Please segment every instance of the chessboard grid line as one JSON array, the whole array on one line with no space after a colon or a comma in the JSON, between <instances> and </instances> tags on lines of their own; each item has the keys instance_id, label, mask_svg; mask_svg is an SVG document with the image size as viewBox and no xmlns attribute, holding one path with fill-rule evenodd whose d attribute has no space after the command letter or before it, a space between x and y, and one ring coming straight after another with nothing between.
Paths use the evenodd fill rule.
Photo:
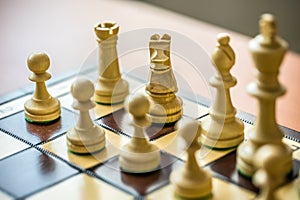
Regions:
<instances>
[{"instance_id":1,"label":"chessboard grid line","mask_svg":"<svg viewBox=\"0 0 300 200\"><path fill-rule=\"evenodd\" d=\"M0 159L0 161L2 161L6 159L10 159L9 158L14 156L24 151L26 151L32 148L35 148L31 146L30 146L24 149L22 149L9 155L4 157Z\"/></svg>"},{"instance_id":2,"label":"chessboard grid line","mask_svg":"<svg viewBox=\"0 0 300 200\"><path fill-rule=\"evenodd\" d=\"M33 147L34 145L34 144L16 135L12 133L9 132L11 131L8 131L0 127L0 131L1 131L6 134L24 143L30 145L28 146ZM11 116L10 114L9 116L8 116L4 118L2 119L4 119ZM21 111L13 114L17 114L19 113L23 111Z\"/></svg>"},{"instance_id":3,"label":"chessboard grid line","mask_svg":"<svg viewBox=\"0 0 300 200\"><path fill-rule=\"evenodd\" d=\"M16 93L16 95L11 95L15 92L11 92L1 96L0 101L0 106L4 104L12 101L24 96L31 94L34 90L34 86L31 84L30 84L26 86L18 89L18 92L19 90L21 94ZM47 87L50 87L58 84L59 83L65 82L65 81L70 79L76 77L77 71L71 71L67 73L50 79L47 83ZM89 67L83 71L83 74L87 74L94 70L94 67Z\"/></svg>"},{"instance_id":4,"label":"chessboard grid line","mask_svg":"<svg viewBox=\"0 0 300 200\"><path fill-rule=\"evenodd\" d=\"M14 135L9 133L9 132L0 128L3 132L25 143L30 145L30 147L23 150L21 151L24 151L32 147L35 148L41 152L56 158L60 160L79 171L79 173L85 173L91 175L96 174L93 172L91 172L87 169L83 169L77 166L72 164L68 161L38 146L39 145L49 142L65 135L65 133L60 134L50 139L34 145L25 140ZM214 177L218 178L225 181L229 182L233 184L237 184L235 183L229 179L226 178L219 174L214 174ZM117 187L120 189L125 192L130 194L133 195L133 194L128 192L128 191L121 189L123 188ZM102 179L99 175L95 177L103 181L106 179ZM49 186L41 189L38 191L43 190L52 186ZM31 194L28 194L29 197L39 191L35 192ZM115 187L113 184L106 181L104 181L111 185ZM245 122L246 120L248 124L249 122L249 121L244 119ZM63 181L67 179L67 178L63 180L61 181ZM245 113L246 115L249 113ZM251 123L253 124L254 123L250 122ZM115 133L117 134L118 133L114 132ZM209 164L210 163L206 164L209 165ZM138 197L136 198L141 198L139 197Z\"/></svg>"},{"instance_id":5,"label":"chessboard grid line","mask_svg":"<svg viewBox=\"0 0 300 200\"><path fill-rule=\"evenodd\" d=\"M9 157L33 147L34 148L42 152L61 160L70 166L78 170L80 168L76 165L72 166L70 162L66 160L61 158L53 153L39 147L37 146L51 141L63 136L66 132L60 134L48 140L43 141L35 145L5 130L1 128L0 129L0 130L9 135L31 146L27 148L8 156ZM246 123L253 125L254 123L255 117L252 115L248 113L241 111L238 112L242 112L242 116L238 117L241 119ZM96 173L92 172L91 172L87 169L82 169L78 171L81 173L85 173L90 175ZM288 135L284 134L284 137L291 140L298 142L300 141L300 140ZM277 125L289 131L290 131L294 133L299 133L294 130L288 128L281 125ZM216 177L231 183L236 184L228 179L219 178L224 176L217 174L219 176L214 176ZM209 115L210 114L206 114L197 118L195 119L200 119L204 117ZM124 133L116 130L112 130L113 133L118 134L117 132ZM17 114L24 111L20 111L15 113L8 116L6 117L9 117L15 114ZM74 113L76 113L75 112L64 107L66 109ZM69 178L66 178L58 182L60 182L65 180ZM109 127L107 126L103 128L109 129ZM142 198L143 200L143 197L139 196L136 198ZM42 190L52 186L48 186L48 187L41 189ZM120 189L124 192L124 190L118 187ZM27 195L31 197L32 194ZM96 120L100 119L101 117L98 118L98 119L94 119ZM127 193L129 192L125 190L126 194ZM128 135L124 134L124 135L129 137ZM99 175L95 177L99 178ZM97 124L102 125L97 122ZM113 184L109 183L107 183L111 185ZM6 118L5 116L3 119ZM102 180L103 182L103 179L99 179ZM4 159L8 157L3 158Z\"/></svg>"},{"instance_id":6,"label":"chessboard grid line","mask_svg":"<svg viewBox=\"0 0 300 200\"><path fill-rule=\"evenodd\" d=\"M81 173L77 173L66 177L62 179L57 182L55 182L46 186L47 187L42 187L30 193L19 198L16 198L16 200L22 199L22 200L34 195L42 191L44 191L51 187L56 185L69 179L80 174Z\"/></svg>"},{"instance_id":7,"label":"chessboard grid line","mask_svg":"<svg viewBox=\"0 0 300 200\"><path fill-rule=\"evenodd\" d=\"M48 189L46 188L51 188L52 186L60 183L70 178L79 174L84 173L85 170L80 168L79 166L72 164L72 163L65 160L54 154L53 153L42 148L37 146L29 146L29 147L15 153L11 154L8 156L4 158L0 159L0 161L7 159L22 152L26 151L32 148L48 156L61 161L77 171L77 173L66 177L62 179L57 182L47 185L49 186L39 188L39 189L32 192L28 194L21 197L17 197L13 194L3 188L0 188L0 190L6 193L12 197L17 200L20 199L25 199L28 197L38 193L38 192Z\"/></svg>"},{"instance_id":8,"label":"chessboard grid line","mask_svg":"<svg viewBox=\"0 0 300 200\"><path fill-rule=\"evenodd\" d=\"M43 144L50 142L66 134L66 132L64 132L62 133L52 137L44 141L39 142L35 144L32 143L12 133L11 132L4 129L0 127L0 131L1 131L10 136L30 146L31 147L36 147ZM14 113L16 114L20 113L18 112L19 113Z\"/></svg>"},{"instance_id":9,"label":"chessboard grid line","mask_svg":"<svg viewBox=\"0 0 300 200\"><path fill-rule=\"evenodd\" d=\"M62 132L64 133L59 134L48 139L44 141L42 141L34 145L33 147L39 146L49 142L53 141L58 138L63 136L67 133L66 132Z\"/></svg>"},{"instance_id":10,"label":"chessboard grid line","mask_svg":"<svg viewBox=\"0 0 300 200\"><path fill-rule=\"evenodd\" d=\"M109 114L98 118L97 121L95 121L98 125L118 135L122 135L127 137L130 138L131 138L130 135L127 134L122 131L117 130L111 127L110 127L104 123L101 123L100 120L101 119L111 114L110 112ZM124 109L122 108L118 110Z\"/></svg>"},{"instance_id":11,"label":"chessboard grid line","mask_svg":"<svg viewBox=\"0 0 300 200\"><path fill-rule=\"evenodd\" d=\"M203 118L208 116L210 114L208 113L206 114L205 114L201 116L196 118L195 120L199 120Z\"/></svg>"},{"instance_id":12,"label":"chessboard grid line","mask_svg":"<svg viewBox=\"0 0 300 200\"><path fill-rule=\"evenodd\" d=\"M293 141L300 143L300 137L299 132L296 131L287 127L280 125L278 126L284 131L285 130L291 132L296 135L297 135L297 133L299 138L295 138L295 137L284 134L284 137Z\"/></svg>"},{"instance_id":13,"label":"chessboard grid line","mask_svg":"<svg viewBox=\"0 0 300 200\"><path fill-rule=\"evenodd\" d=\"M113 187L116 187L120 190L134 196L134 195L123 189L116 186L100 176L99 176L94 172L90 170L93 168L98 167L105 164L107 161L119 155L116 155L103 162L101 162L93 166L86 169L79 166L63 158L58 155L53 153L42 147L37 147L34 147L43 153L48 154L46 155L51 156L65 163L71 167L79 171L78 172L78 173L73 176L80 174L86 174L102 181ZM61 181L60 182L64 181L72 177L67 177L69 178L66 178ZM32 193L30 196L33 195ZM49 187L51 187L50 185ZM46 189L45 187L44 189Z\"/></svg>"},{"instance_id":14,"label":"chessboard grid line","mask_svg":"<svg viewBox=\"0 0 300 200\"><path fill-rule=\"evenodd\" d=\"M101 176L99 176L94 172L93 172L88 169L81 169L81 172L84 173L91 175L115 187L116 187L113 183L111 183L105 179L101 178ZM214 172L214 177L231 183L240 186L242 185L237 184L233 181L231 181L225 177L219 174L215 173ZM121 189L123 191L132 195L135 195L123 189L119 187L117 188ZM61 158L60 157L55 155L50 152L47 153L57 158ZM104 164L109 160L113 158L111 158L106 161L95 166L99 166ZM119 131L113 130L113 133L118 134L117 132L121 132ZM67 163L68 164L70 164L67 160L61 159L63 161ZM55 137L56 138L60 137L66 133L64 133L60 135ZM120 133L125 136L130 137L122 132ZM204 167L209 165L211 163L207 163ZM247 123L249 123L248 119L243 121L247 121ZM104 123L105 127L103 128L107 128L108 126L107 127ZM47 152L47 151L42 149L44 151L42 152ZM243 113L247 115L249 113ZM176 158L181 160L181 159L176 157ZM54 140L53 138L50 140ZM100 116L99 120L101 118ZM250 122L250 123L254 124L251 122ZM97 124L101 125L98 123L97 123ZM46 140L45 142L47 142Z\"/></svg>"},{"instance_id":15,"label":"chessboard grid line","mask_svg":"<svg viewBox=\"0 0 300 200\"><path fill-rule=\"evenodd\" d=\"M13 194L3 188L0 188L0 191L8 195L14 199L17 200L21 199L19 198L18 198ZM23 199L23 198L22 197L22 199Z\"/></svg>"},{"instance_id":16,"label":"chessboard grid line","mask_svg":"<svg viewBox=\"0 0 300 200\"><path fill-rule=\"evenodd\" d=\"M170 180L168 180L166 184L161 187L156 188L154 189L149 193L145 194L145 196L139 194L135 194L131 192L125 188L122 188L122 186L119 186L106 178L99 175L95 172L94 173L93 169L106 165L110 165L106 163L108 163L120 156L118 155L116 155L112 157L103 162L91 167L87 169L86 168L84 173L85 173L90 175L101 180L102 181L114 187L119 189L124 192L133 196L134 196L135 199L146 199L145 197L150 194L156 191L161 189L161 188L165 187L170 184ZM165 151L161 150L160 151L161 154L165 154L173 158L174 159L174 163L176 162L180 162L185 163L185 161L184 160L169 153ZM118 170L122 171L121 169ZM165 167L167 167L166 165Z\"/></svg>"},{"instance_id":17,"label":"chessboard grid line","mask_svg":"<svg viewBox=\"0 0 300 200\"><path fill-rule=\"evenodd\" d=\"M102 163L100 163L95 166L91 167L87 169L86 168L86 173L92 176L93 177L98 179L106 183L107 184L119 189L120 190L128 194L133 196L134 197L138 197L139 195L134 194L123 188L119 186L114 184L108 180L100 176L96 173L93 170L92 172L92 168L101 167L99 166L105 165L106 161L107 162L115 157L119 156L120 155L116 155L114 156Z\"/></svg>"},{"instance_id":18,"label":"chessboard grid line","mask_svg":"<svg viewBox=\"0 0 300 200\"><path fill-rule=\"evenodd\" d=\"M52 141L61 136L65 134L65 132L53 137L48 139L49 140L42 141L36 144L33 144L18 136L5 130L0 127L0 130L9 135L33 147L39 145ZM246 123L253 125L255 120L255 116L249 113L239 110L238 111L238 115L237 117ZM121 131L116 130L110 127L103 123L100 123L98 120L110 114L107 114L107 115L97 118L94 121L99 125L102 127L107 129L117 134L120 134L130 138L130 136L126 134ZM300 135L299 138L296 138L285 133L284 132L284 137L288 139L296 142L300 142ZM278 124L278 126L284 130L289 131L295 134L295 136L298 132L294 130ZM209 115L209 113L208 113L196 118L195 120L199 120ZM23 112L23 110L7 116L1 119L2 120L16 114ZM78 114L73 110L69 109L65 107L63 108L75 114ZM151 141L160 138L166 134L163 135L157 138L151 140ZM121 109L123 108L116 110L117 111ZM204 105L207 106L209 105Z\"/></svg>"},{"instance_id":19,"label":"chessboard grid line","mask_svg":"<svg viewBox=\"0 0 300 200\"><path fill-rule=\"evenodd\" d=\"M79 166L68 161L58 155L55 154L45 149L41 146L35 146L34 148L47 155L55 158L62 161L63 162L67 164L71 167L79 171L80 172L82 172L86 169L79 167L81 166Z\"/></svg>"},{"instance_id":20,"label":"chessboard grid line","mask_svg":"<svg viewBox=\"0 0 300 200\"><path fill-rule=\"evenodd\" d=\"M78 171L78 173L68 177L66 177L58 182L52 184L31 193L21 198L25 198L33 195L38 193L39 192L48 189L46 188L50 188L54 185L58 184L71 178L74 176L81 174L86 174L98 179L102 180L100 181L104 181L105 180L100 177L96 176L95 177L94 172L93 172L88 169L83 168L63 158L58 155L51 152L41 146L34 146L28 148L34 148L39 151L55 159L57 159L61 161L71 167ZM95 166L99 166L104 163L100 163ZM58 137L61 137L66 134L62 134ZM113 184L109 183L108 183L109 185L114 186ZM131 193L126 192L129 194ZM25 151L24 149L23 151ZM95 167L94 165L93 167Z\"/></svg>"}]
</instances>

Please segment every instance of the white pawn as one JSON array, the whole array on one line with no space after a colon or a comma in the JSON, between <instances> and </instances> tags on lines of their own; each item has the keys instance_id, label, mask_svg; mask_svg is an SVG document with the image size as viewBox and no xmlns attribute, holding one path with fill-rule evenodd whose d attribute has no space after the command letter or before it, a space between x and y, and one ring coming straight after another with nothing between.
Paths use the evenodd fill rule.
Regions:
<instances>
[{"instance_id":1,"label":"white pawn","mask_svg":"<svg viewBox=\"0 0 300 200\"><path fill-rule=\"evenodd\" d=\"M286 156L286 148L280 145L268 144L258 149L255 155L253 160L254 164L257 169L255 173L253 178L253 182L260 190L260 195L255 199L260 200L277 200L275 193L276 189L282 184L286 175L285 166L289 164L289 157Z\"/></svg>"},{"instance_id":2,"label":"white pawn","mask_svg":"<svg viewBox=\"0 0 300 200\"><path fill-rule=\"evenodd\" d=\"M48 80L52 77L47 71L50 65L50 59L46 53L39 52L33 54L28 57L27 62L29 69L33 72L29 77L30 80L36 83L35 91L31 99L29 99L25 102L24 107L25 117L26 121L33 123L48 123L52 122L56 120L60 117L61 111L60 107L60 103L58 99L53 97L48 93L47 88L44 82Z\"/></svg>"},{"instance_id":3,"label":"white pawn","mask_svg":"<svg viewBox=\"0 0 300 200\"><path fill-rule=\"evenodd\" d=\"M176 198L179 197L178 199L209 199L212 195L212 178L211 174L207 171L199 167L197 160L195 155L196 151L200 149L200 144L199 146L198 140L201 135L201 126L197 121L192 121L180 129L179 128L178 134L181 135L187 144L191 143L187 150L187 160L183 168L173 171L170 176L170 180L173 185L174 189L174 194Z\"/></svg>"},{"instance_id":4,"label":"white pawn","mask_svg":"<svg viewBox=\"0 0 300 200\"><path fill-rule=\"evenodd\" d=\"M71 92L74 98L74 101L72 105L73 108L80 111L78 120L76 125L71 129L67 133L67 143L68 149L72 152L80 154L88 154L100 151L105 147L105 131L100 127L93 122L89 114L89 110L95 107L95 103L90 100L93 95L95 90L93 83L89 80L84 78L80 78L73 83L71 87Z\"/></svg>"},{"instance_id":5,"label":"white pawn","mask_svg":"<svg viewBox=\"0 0 300 200\"><path fill-rule=\"evenodd\" d=\"M159 148L152 144L148 142L148 141L145 137L145 133L144 129L151 124L150 119L147 114L149 110L150 104L147 98L143 94L135 95L129 103L127 107L128 112L132 115L132 121L131 125L134 127L134 132L130 142L121 147L121 151L119 159L119 163L122 170L127 172L136 173L144 173L153 171L157 170L160 163L160 153Z\"/></svg>"}]
</instances>

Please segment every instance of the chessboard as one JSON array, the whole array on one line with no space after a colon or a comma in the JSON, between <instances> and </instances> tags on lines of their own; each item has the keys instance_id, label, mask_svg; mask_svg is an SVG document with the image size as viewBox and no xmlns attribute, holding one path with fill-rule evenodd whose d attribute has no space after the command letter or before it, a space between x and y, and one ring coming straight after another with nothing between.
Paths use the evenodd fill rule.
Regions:
<instances>
[{"instance_id":1,"label":"chessboard","mask_svg":"<svg viewBox=\"0 0 300 200\"><path fill-rule=\"evenodd\" d=\"M150 142L157 145L161 151L161 159L160 168L153 172L138 174L134 174L121 171L118 163L120 147L129 140L132 134L132 129L129 125L129 118L123 104L107 105L97 104L94 110L94 122L106 129L106 145L105 149L97 153L89 155L79 155L68 151L66 143L66 132L75 124L78 113L71 106L73 98L70 93L70 86L79 74L74 73L58 78L54 78L48 86L49 93L59 99L61 103L61 117L53 123L41 125L27 122L24 118L24 102L31 97L32 91L28 90L23 93L12 93L7 98L3 98L0 107L0 187L0 199L123 199L173 199L173 190L168 177L172 171L184 164L186 157L180 146L176 127L174 123L162 126L152 125L146 129ZM213 175L213 199L254 199L259 190L252 184L250 179L245 178L238 173L236 167L236 149L221 150L214 150L203 147L197 154L198 162ZM293 170L286 179L285 183L278 189L278 195L283 199L298 199L298 191L297 180L300 163L300 133L286 127L280 126L284 134L283 142L290 146L293 151ZM207 117L210 101L204 97L198 96L197 101L190 99L188 94L180 94L183 102L183 119L192 119L201 121ZM131 92L144 87L147 81L129 73L125 78L129 83ZM246 130L252 127L256 117L239 110L237 115L243 122ZM94 78L97 73L97 67L80 71L80 76Z\"/></svg>"}]
</instances>

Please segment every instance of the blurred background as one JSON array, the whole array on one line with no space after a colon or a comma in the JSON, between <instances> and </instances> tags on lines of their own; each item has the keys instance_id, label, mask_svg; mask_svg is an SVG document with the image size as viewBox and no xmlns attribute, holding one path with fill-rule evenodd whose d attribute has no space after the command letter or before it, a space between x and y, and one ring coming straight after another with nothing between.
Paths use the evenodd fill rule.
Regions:
<instances>
[{"instance_id":1,"label":"blurred background","mask_svg":"<svg viewBox=\"0 0 300 200\"><path fill-rule=\"evenodd\" d=\"M55 77L71 70L78 69L87 57L97 46L94 34L93 28L96 23L107 20L119 22L120 28L120 33L142 28L159 28L172 30L180 33L192 39L204 48L207 52L211 52L215 45L216 33L226 31L232 35L232 46L238 50L237 63L246 64L249 59L246 45L249 39L258 33L258 20L260 15L266 12L273 13L278 19L279 34L289 42L290 50L300 53L300 0L225 0L139 0L135 1L125 0L90 0L86 1L78 0L53 0L49 1L31 0L0 0L0 70L0 95L4 95L26 85L33 85L27 78L30 73L26 64L26 58L34 51L44 51L49 54L51 61L49 72Z\"/></svg>"},{"instance_id":2,"label":"blurred background","mask_svg":"<svg viewBox=\"0 0 300 200\"><path fill-rule=\"evenodd\" d=\"M277 111L278 122L289 127L300 130L299 118L300 104L299 82L300 78L300 0L177 0L50 0L46 1L34 0L0 0L0 100L10 99L12 92L19 95L31 93L35 85L27 78L31 74L25 61L32 52L41 51L48 53L51 63L49 70L53 78L48 83L58 77L80 69L91 53L98 48L94 31L95 24L105 21L116 21L120 26L119 35L132 31L148 28L157 28L172 31L183 35L193 41L204 49L208 58L216 45L216 37L219 32L226 32L231 35L231 44L236 53L236 62L231 72L238 80L237 86L232 89L232 98L236 107L242 110L255 114L256 110L255 99L249 96L247 92L247 85L255 79L255 68L248 50L248 41L259 33L258 21L261 14L268 12L274 14L278 21L278 31L280 36L287 40L290 46L280 69L280 82L287 87L288 91L286 95L278 100ZM140 56L130 55L121 57L120 66L145 66L149 64L148 48ZM199 94L205 96L205 89L200 88L198 80L190 79L196 84L192 84ZM174 69L185 68L174 55L172 59ZM201 61L201 66L214 70L214 68ZM142 40L148 43L149 36L145 35ZM191 54L199 57L199 52L191 52ZM172 45L179 41L173 38ZM97 59L92 63L97 67ZM185 75L190 73L184 70Z\"/></svg>"},{"instance_id":3,"label":"blurred background","mask_svg":"<svg viewBox=\"0 0 300 200\"><path fill-rule=\"evenodd\" d=\"M275 15L278 21L279 27L279 34L289 42L290 50L300 53L300 0L220 0L186 0L188 1L180 0L140 0L142 1L178 12L195 18L203 21L223 27L249 36L253 36L257 34L257 20L260 15L267 12Z\"/></svg>"}]
</instances>

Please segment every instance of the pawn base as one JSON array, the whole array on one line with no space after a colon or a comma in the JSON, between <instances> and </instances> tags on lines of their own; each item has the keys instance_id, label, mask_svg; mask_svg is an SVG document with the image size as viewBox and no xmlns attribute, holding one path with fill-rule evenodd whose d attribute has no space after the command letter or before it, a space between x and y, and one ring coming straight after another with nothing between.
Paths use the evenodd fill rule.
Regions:
<instances>
[{"instance_id":1,"label":"pawn base","mask_svg":"<svg viewBox=\"0 0 300 200\"><path fill-rule=\"evenodd\" d=\"M208 172L204 171L205 175L202 179L194 178L194 180L190 178L184 176L185 172L184 173L184 168L182 168L178 170L171 173L170 180L172 182L174 189L174 193L175 199L181 200L196 199L210 199L212 196L212 178L210 174Z\"/></svg>"},{"instance_id":2,"label":"pawn base","mask_svg":"<svg viewBox=\"0 0 300 200\"><path fill-rule=\"evenodd\" d=\"M45 124L50 123L55 121L59 118L60 118L61 113L60 104L60 102L55 98L52 97L47 100L43 101L37 101L33 99L30 99L25 102L24 107L25 116L25 120L31 123Z\"/></svg>"},{"instance_id":3,"label":"pawn base","mask_svg":"<svg viewBox=\"0 0 300 200\"><path fill-rule=\"evenodd\" d=\"M84 131L76 129L76 127L73 128L68 131L66 136L67 138L67 145L69 150L74 153L79 154L92 154L100 151L104 149L106 144L104 131L99 127L95 126L91 129L93 130Z\"/></svg>"},{"instance_id":4,"label":"pawn base","mask_svg":"<svg viewBox=\"0 0 300 200\"><path fill-rule=\"evenodd\" d=\"M246 177L251 178L254 174L256 170L253 163L253 158L255 154L259 147L263 146L261 145L257 145L252 142L249 139L247 142L243 143L238 147L237 152L237 168L240 174ZM290 148L284 144L282 142L282 150L284 155L285 153L284 159L283 157L282 162L284 162L283 166L283 170L286 175L290 173L292 169L293 164L292 157L292 152Z\"/></svg>"},{"instance_id":5,"label":"pawn base","mask_svg":"<svg viewBox=\"0 0 300 200\"><path fill-rule=\"evenodd\" d=\"M159 149L155 146L151 144L151 148L149 152L140 152L134 151L130 148L130 144L123 146L120 153L119 161L120 167L123 171L133 173L145 173L155 171L157 170L160 164L160 153Z\"/></svg>"},{"instance_id":6,"label":"pawn base","mask_svg":"<svg viewBox=\"0 0 300 200\"><path fill-rule=\"evenodd\" d=\"M114 82L107 82L99 80L97 83L94 97L94 101L99 104L104 104L108 105L117 104L124 102L125 99L129 93L129 86L127 81L122 79L118 80L120 81Z\"/></svg>"}]
</instances>

